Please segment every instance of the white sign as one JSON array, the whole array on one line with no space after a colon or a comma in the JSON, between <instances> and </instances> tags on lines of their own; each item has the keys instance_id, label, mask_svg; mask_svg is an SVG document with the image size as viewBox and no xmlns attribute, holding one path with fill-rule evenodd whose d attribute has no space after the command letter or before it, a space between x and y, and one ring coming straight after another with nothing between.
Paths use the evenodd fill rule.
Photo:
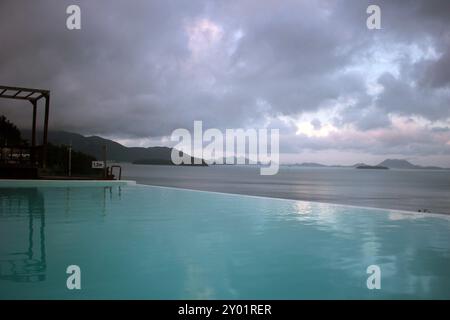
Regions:
<instances>
[{"instance_id":1,"label":"white sign","mask_svg":"<svg viewBox=\"0 0 450 320\"><path fill-rule=\"evenodd\" d=\"M97 169L103 169L104 167L104 162L102 161L92 161L92 168Z\"/></svg>"}]
</instances>

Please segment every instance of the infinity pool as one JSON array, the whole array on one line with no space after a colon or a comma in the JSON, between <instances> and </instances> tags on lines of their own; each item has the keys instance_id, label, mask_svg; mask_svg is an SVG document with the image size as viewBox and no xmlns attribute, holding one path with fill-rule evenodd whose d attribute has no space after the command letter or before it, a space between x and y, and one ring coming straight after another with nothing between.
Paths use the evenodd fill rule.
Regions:
<instances>
[{"instance_id":1,"label":"infinity pool","mask_svg":"<svg viewBox=\"0 0 450 320\"><path fill-rule=\"evenodd\" d=\"M0 188L0 299L84 299L99 298L185 299L396 299L425 298L450 299L450 218L444 215L430 215L306 202L232 195L167 188L135 185L118 187L40 187ZM78 265L81 270L81 290L68 290L66 268L70 265ZM381 271L381 289L368 290L366 283L369 276L366 272L369 265L378 265Z\"/></svg>"}]
</instances>

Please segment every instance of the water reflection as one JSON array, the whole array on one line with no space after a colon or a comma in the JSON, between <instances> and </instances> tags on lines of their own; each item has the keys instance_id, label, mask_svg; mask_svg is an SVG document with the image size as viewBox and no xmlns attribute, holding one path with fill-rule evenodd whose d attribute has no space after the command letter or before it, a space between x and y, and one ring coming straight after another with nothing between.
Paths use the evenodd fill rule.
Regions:
<instances>
[{"instance_id":1,"label":"water reflection","mask_svg":"<svg viewBox=\"0 0 450 320\"><path fill-rule=\"evenodd\" d=\"M14 234L14 241L2 241L1 246L2 255L0 258L0 280L8 280L16 282L37 282L46 280L46 266L45 231L45 207L44 196L35 188L22 188L19 193L14 189L6 189L0 188L0 220L9 220L14 219L15 222L19 222L22 228L17 230L17 234ZM17 250L13 248L18 242L23 249ZM21 225L25 222L26 227ZM26 244L22 245L24 239Z\"/></svg>"},{"instance_id":2,"label":"water reflection","mask_svg":"<svg viewBox=\"0 0 450 320\"><path fill-rule=\"evenodd\" d=\"M115 188L111 187L87 188L86 190L93 195L97 196L99 201L98 202L100 205L99 210L101 216L106 216L108 212L108 204L115 200L121 200L122 194L122 190L120 186ZM77 199L77 193L81 189L74 189L78 191L76 191L71 187L65 187L64 190L64 212L67 217L75 207Z\"/></svg>"}]
</instances>

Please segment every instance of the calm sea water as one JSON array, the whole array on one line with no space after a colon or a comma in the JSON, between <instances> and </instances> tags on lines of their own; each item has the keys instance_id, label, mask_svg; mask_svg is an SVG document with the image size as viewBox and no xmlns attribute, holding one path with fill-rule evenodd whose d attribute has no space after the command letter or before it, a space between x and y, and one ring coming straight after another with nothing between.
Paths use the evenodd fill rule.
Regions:
<instances>
[{"instance_id":1,"label":"calm sea water","mask_svg":"<svg viewBox=\"0 0 450 320\"><path fill-rule=\"evenodd\" d=\"M119 188L82 187L0 188L0 299L41 299L45 298L82 299L116 298L127 299L340 299L350 298L367 299L450 299L450 217L446 215L413 214L386 210L368 209L300 201L284 200L146 186L127 186ZM66 269L70 264L81 267L81 290L68 290ZM367 268L376 264L381 270L381 290L367 289Z\"/></svg>"},{"instance_id":2,"label":"calm sea water","mask_svg":"<svg viewBox=\"0 0 450 320\"><path fill-rule=\"evenodd\" d=\"M416 170L362 170L346 168L315 168L281 167L279 173L273 176L261 176L258 168L250 166L220 166L198 167L159 166L122 164L125 177L143 184L178 187L192 189L293 199L362 206L415 211L426 208L432 212L450 214L450 171Z\"/></svg>"}]
</instances>

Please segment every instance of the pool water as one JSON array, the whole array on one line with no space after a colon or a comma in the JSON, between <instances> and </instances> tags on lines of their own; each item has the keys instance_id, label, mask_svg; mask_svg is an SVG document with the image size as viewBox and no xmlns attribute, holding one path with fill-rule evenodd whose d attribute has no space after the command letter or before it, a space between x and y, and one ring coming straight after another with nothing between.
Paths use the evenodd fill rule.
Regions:
<instances>
[{"instance_id":1,"label":"pool water","mask_svg":"<svg viewBox=\"0 0 450 320\"><path fill-rule=\"evenodd\" d=\"M450 299L450 218L445 215L433 215L305 202L136 185L107 187L42 187L0 188L0 299L134 299L413 299ZM68 290L66 268L70 265L78 265L81 270L81 290ZM371 264L380 267L381 288L369 290L366 283L369 276L366 271Z\"/></svg>"}]
</instances>

